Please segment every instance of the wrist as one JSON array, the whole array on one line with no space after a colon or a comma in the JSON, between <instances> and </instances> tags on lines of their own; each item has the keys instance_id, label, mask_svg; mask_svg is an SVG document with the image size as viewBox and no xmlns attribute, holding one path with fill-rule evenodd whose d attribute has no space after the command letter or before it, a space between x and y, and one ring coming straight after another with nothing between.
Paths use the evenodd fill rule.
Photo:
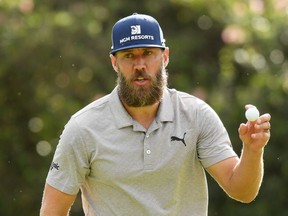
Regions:
<instances>
[{"instance_id":1,"label":"wrist","mask_svg":"<svg viewBox=\"0 0 288 216\"><path fill-rule=\"evenodd\" d=\"M264 147L259 148L258 146L258 148L250 144L251 145L247 144L245 144L244 142L242 151L246 153L247 154L253 154L254 156L254 157L258 155L259 156L263 156L264 152Z\"/></svg>"}]
</instances>

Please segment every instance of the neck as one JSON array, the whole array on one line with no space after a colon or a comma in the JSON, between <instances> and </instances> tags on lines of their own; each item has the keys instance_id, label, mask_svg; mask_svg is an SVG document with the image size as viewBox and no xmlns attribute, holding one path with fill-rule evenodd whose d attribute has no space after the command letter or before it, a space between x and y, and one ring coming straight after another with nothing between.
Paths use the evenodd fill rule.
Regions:
<instances>
[{"instance_id":1,"label":"neck","mask_svg":"<svg viewBox=\"0 0 288 216\"><path fill-rule=\"evenodd\" d=\"M152 123L157 113L160 102L155 103L155 104L143 107L133 107L129 106L124 103L123 104L126 110L131 116L134 119L139 123L145 128L148 129L149 127Z\"/></svg>"}]
</instances>

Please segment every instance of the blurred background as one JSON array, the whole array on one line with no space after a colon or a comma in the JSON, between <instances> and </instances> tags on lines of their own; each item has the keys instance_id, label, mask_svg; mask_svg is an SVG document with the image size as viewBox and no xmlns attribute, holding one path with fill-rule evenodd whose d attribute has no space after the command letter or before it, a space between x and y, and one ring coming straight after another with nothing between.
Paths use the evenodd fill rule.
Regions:
<instances>
[{"instance_id":1,"label":"blurred background","mask_svg":"<svg viewBox=\"0 0 288 216\"><path fill-rule=\"evenodd\" d=\"M215 182L209 176L209 216L272 216L288 216L288 145L287 140L288 96L288 0L211 0L207 1L189 0L147 0L143 1L129 0L0 0L0 176L0 215L10 216L21 215L35 216L39 214L44 183L59 136L71 115L92 101L110 92L115 86L116 74L112 69L109 57L111 28L117 20L134 12L150 14L160 22L170 51L169 76L169 87L190 93L203 99L215 109L223 121L231 137L235 149L239 155L241 147L237 130L240 123L246 121L244 115L244 105L248 103L255 104L262 113L270 112L272 116L272 135L271 140L265 151L265 176L261 190L255 201L250 204L242 204L228 198ZM83 216L79 197L72 209L71 215Z\"/></svg>"}]
</instances>

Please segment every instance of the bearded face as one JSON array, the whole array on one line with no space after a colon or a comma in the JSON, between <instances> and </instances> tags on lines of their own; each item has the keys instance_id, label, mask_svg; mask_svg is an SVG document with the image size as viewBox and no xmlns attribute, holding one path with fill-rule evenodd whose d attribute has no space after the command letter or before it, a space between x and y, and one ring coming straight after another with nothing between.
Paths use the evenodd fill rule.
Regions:
<instances>
[{"instance_id":1,"label":"bearded face","mask_svg":"<svg viewBox=\"0 0 288 216\"><path fill-rule=\"evenodd\" d=\"M157 102L161 101L165 87L167 86L167 74L163 63L159 70L154 77L147 74L146 70L136 70L129 78L125 77L118 67L118 77L117 81L118 87L118 93L121 100L123 102L127 105L133 107L142 107L151 105ZM141 80L144 79L150 81L149 85L137 85L133 84L133 80Z\"/></svg>"}]
</instances>

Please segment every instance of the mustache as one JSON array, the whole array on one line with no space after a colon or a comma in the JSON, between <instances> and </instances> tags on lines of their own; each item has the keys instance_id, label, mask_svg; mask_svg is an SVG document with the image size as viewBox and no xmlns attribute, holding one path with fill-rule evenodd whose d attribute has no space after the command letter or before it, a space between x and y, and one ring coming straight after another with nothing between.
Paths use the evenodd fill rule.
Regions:
<instances>
[{"instance_id":1,"label":"mustache","mask_svg":"<svg viewBox=\"0 0 288 216\"><path fill-rule=\"evenodd\" d=\"M135 70L135 71L131 77L131 80L134 80L140 77L141 77L145 79L151 79L151 76L144 70L140 70L139 69Z\"/></svg>"}]
</instances>

